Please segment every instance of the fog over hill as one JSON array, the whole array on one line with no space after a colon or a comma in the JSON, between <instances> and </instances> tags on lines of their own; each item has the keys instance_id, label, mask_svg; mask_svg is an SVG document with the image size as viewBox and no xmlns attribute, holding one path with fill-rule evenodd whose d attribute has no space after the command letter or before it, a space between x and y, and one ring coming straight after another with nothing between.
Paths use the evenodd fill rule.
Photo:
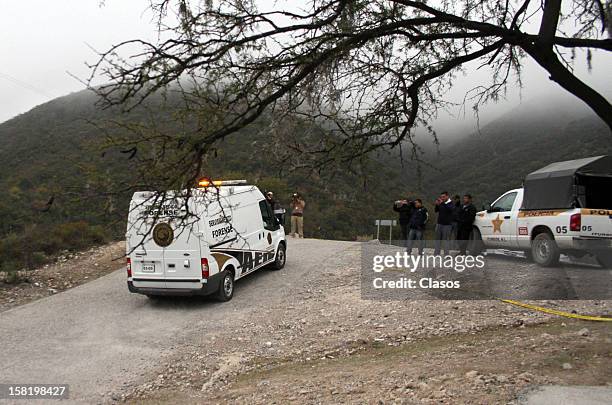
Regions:
<instances>
[{"instance_id":1,"label":"fog over hill","mask_svg":"<svg viewBox=\"0 0 612 405\"><path fill-rule=\"evenodd\" d=\"M431 140L425 142L424 161L433 167L424 168L423 182L425 186L423 191L431 197L442 188L447 189L452 193L472 193L482 202L491 200L509 188L519 187L525 175L530 172L555 161L575 159L595 155L612 154L612 135L606 125L593 113L580 102L568 96L554 99L546 98L539 98L527 101L495 120L481 127L479 131L442 139L438 148L431 144ZM404 172L408 176L413 176L415 165L408 165ZM436 190L428 190L433 184Z\"/></svg>"}]
</instances>

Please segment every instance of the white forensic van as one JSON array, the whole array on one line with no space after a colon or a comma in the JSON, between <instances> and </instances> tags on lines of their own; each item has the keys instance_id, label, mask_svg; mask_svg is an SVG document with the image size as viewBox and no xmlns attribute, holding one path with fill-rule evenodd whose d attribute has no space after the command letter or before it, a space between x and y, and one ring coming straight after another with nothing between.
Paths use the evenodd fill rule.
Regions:
<instances>
[{"instance_id":1,"label":"white forensic van","mask_svg":"<svg viewBox=\"0 0 612 405\"><path fill-rule=\"evenodd\" d=\"M204 179L199 182L199 188L180 192L168 192L163 195L152 192L136 192L131 199L127 228L126 241L128 287L130 292L144 294L150 297L161 295L204 295L215 294L219 300L226 301L232 299L235 281L265 266L280 270L285 265L287 244L283 227L278 222L260 190L243 180L225 181L211 181Z\"/></svg>"},{"instance_id":2,"label":"white forensic van","mask_svg":"<svg viewBox=\"0 0 612 405\"><path fill-rule=\"evenodd\" d=\"M485 248L500 248L510 250L522 250L538 264L542 266L552 266L558 263L561 252L577 258L590 253L605 267L612 268L612 156L598 156L589 158L553 163L527 175L522 188L507 191L482 211L477 214L470 244L470 251L477 254Z\"/></svg>"}]
</instances>

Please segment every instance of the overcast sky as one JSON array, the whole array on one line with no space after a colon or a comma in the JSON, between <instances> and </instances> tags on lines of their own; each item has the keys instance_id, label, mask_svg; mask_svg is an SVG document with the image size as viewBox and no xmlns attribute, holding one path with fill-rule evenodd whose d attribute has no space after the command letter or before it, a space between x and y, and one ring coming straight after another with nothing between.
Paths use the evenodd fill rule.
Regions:
<instances>
[{"instance_id":1,"label":"overcast sky","mask_svg":"<svg viewBox=\"0 0 612 405\"><path fill-rule=\"evenodd\" d=\"M2 32L0 44L0 122L56 97L83 89L84 85L72 77L67 72L86 79L89 72L85 62L93 63L97 58L91 47L101 51L125 39L139 37L156 38L150 14L145 12L147 4L146 0L105 0L103 7L100 0L1 0L0 28Z\"/></svg>"},{"instance_id":2,"label":"overcast sky","mask_svg":"<svg viewBox=\"0 0 612 405\"><path fill-rule=\"evenodd\" d=\"M105 0L101 7L101 0L22 0L18 1L0 0L1 7L0 22L1 37L0 46L0 123L33 107L59 96L83 89L83 84L70 76L69 72L83 79L87 78L89 71L84 62L95 62L96 56L91 48L103 50L121 41L132 38L141 38L152 40L156 38L155 27L150 13L146 11L148 2L144 0ZM578 56L577 73L580 78L595 87L609 97L612 89L612 77L609 73L612 60L612 56L595 53L592 73L587 71L583 56ZM525 87L522 92L522 99L527 100L546 96L553 100L564 95L564 91L549 81L544 71L530 61L526 66ZM481 113L482 122L486 122L521 103L518 91L514 90L508 95L508 100L486 108ZM465 117L442 116L437 124L437 129L442 131L474 128L473 114L469 111ZM472 87L479 77L487 73L470 71L467 76L459 79L451 97L457 101L461 99L465 90Z\"/></svg>"}]
</instances>

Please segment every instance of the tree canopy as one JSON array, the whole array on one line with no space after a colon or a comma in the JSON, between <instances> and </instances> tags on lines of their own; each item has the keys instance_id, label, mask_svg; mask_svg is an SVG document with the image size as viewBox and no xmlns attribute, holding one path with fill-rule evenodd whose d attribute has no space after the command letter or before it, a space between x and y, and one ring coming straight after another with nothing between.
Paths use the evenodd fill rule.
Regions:
<instances>
[{"instance_id":1,"label":"tree canopy","mask_svg":"<svg viewBox=\"0 0 612 405\"><path fill-rule=\"evenodd\" d=\"M531 58L549 73L550 79L583 101L612 129L612 107L605 97L574 75L572 67L576 48L586 49L589 62L594 50L608 52L612 51L612 39L608 38L612 2L585 0L500 0L420 1L398 0L323 0L270 2L250 0L151 0L151 7L158 17L160 39L154 43L138 39L128 40L101 54L100 59L92 68L92 79L103 73L109 83L95 89L107 104L132 108L160 90L181 89L191 124L173 149L172 165L180 164L183 181L197 171L203 156L220 140L243 129L265 114L273 119L268 130L289 144L292 153L306 152L318 158L317 166L330 159L353 160L379 147L408 147L414 158L419 153L414 138L415 127L425 128L435 135L429 124L439 111L447 105L444 95L469 62L490 69L489 80L475 83L464 99L476 109L483 103L497 100L510 85L521 84L521 70L526 58ZM322 131L316 142L292 138L284 128L288 119L314 122ZM129 59L121 55L135 47L140 51Z\"/></svg>"}]
</instances>

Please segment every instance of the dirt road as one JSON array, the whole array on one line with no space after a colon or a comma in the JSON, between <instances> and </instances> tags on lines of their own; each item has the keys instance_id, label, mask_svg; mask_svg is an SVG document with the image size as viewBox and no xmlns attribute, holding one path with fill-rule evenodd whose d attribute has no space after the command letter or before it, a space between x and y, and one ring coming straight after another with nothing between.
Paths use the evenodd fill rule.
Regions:
<instances>
[{"instance_id":1,"label":"dirt road","mask_svg":"<svg viewBox=\"0 0 612 405\"><path fill-rule=\"evenodd\" d=\"M1 383L69 383L73 402L212 402L327 401L375 401L382 399L447 402L507 400L528 384L564 383L598 385L612 381L610 362L610 327L585 324L559 320L543 314L530 312L494 301L461 301L381 302L361 300L359 285L360 250L358 243L311 240L290 240L287 267L280 272L260 271L239 282L233 300L223 304L201 299L153 299L128 293L123 270L53 296L0 313L0 357L2 361ZM609 301L591 302L550 302L546 304L587 313L610 313ZM559 361L547 362L532 354L537 347ZM495 357L512 363L502 373L501 366L490 360ZM458 389L473 383L474 391ZM490 385L488 390L477 389L479 384Z\"/></svg>"},{"instance_id":2,"label":"dirt road","mask_svg":"<svg viewBox=\"0 0 612 405\"><path fill-rule=\"evenodd\" d=\"M140 381L144 373L160 363L177 348L192 342L203 333L212 333L221 329L235 326L238 319L246 319L251 312L264 310L294 292L294 285L302 285L306 273L317 270L319 257L333 257L349 247L349 242L313 242L313 249L292 249L290 262L284 272L276 273L263 271L240 282L234 299L230 303L221 304L208 300L183 299L154 302L143 296L128 293L124 271L119 271L68 291L4 312L0 314L0 355L3 371L0 379L2 383L70 383L73 400L99 401L105 393L117 391L127 384Z\"/></svg>"}]
</instances>

